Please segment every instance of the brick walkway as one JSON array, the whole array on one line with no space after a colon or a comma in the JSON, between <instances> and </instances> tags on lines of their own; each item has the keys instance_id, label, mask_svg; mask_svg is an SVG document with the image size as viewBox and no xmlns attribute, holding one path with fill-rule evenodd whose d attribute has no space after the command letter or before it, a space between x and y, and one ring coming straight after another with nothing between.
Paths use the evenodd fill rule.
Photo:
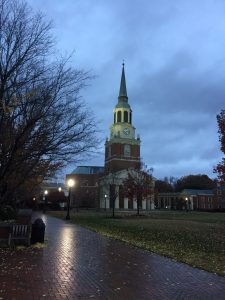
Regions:
<instances>
[{"instance_id":1,"label":"brick walkway","mask_svg":"<svg viewBox=\"0 0 225 300\"><path fill-rule=\"evenodd\" d=\"M45 249L7 250L0 250L0 299L14 300L59 299L75 300L80 299L119 299L123 300L142 299L175 299L179 300L184 299L225 299L225 278L220 277L173 261L169 259L134 248L120 242L112 240L82 228L48 216L42 216L46 226L48 242Z\"/></svg>"}]
</instances>

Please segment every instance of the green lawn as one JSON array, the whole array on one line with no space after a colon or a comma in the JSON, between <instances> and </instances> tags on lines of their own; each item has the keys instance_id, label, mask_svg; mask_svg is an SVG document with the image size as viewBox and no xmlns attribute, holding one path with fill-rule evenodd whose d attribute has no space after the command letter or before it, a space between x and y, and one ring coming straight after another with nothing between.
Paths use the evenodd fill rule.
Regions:
<instances>
[{"instance_id":1,"label":"green lawn","mask_svg":"<svg viewBox=\"0 0 225 300\"><path fill-rule=\"evenodd\" d=\"M156 211L140 217L132 215L118 214L119 218L113 219L104 213L89 213L79 212L71 215L71 222L75 223L110 237L120 240L141 248L147 250L169 257L181 262L225 276L225 213L185 212L170 212L172 211L160 212ZM65 212L52 213L59 217L65 217Z\"/></svg>"}]
</instances>

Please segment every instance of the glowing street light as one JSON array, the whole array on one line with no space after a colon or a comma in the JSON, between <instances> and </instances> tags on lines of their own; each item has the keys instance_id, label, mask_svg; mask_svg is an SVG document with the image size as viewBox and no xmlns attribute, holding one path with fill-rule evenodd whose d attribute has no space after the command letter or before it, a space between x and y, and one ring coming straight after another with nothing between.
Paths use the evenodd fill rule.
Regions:
<instances>
[{"instance_id":1,"label":"glowing street light","mask_svg":"<svg viewBox=\"0 0 225 300\"><path fill-rule=\"evenodd\" d=\"M48 194L48 190L45 190L43 194L43 200L44 204L43 213L47 212L46 211L46 205L47 207L46 199L47 201L46 197Z\"/></svg>"},{"instance_id":2,"label":"glowing street light","mask_svg":"<svg viewBox=\"0 0 225 300\"><path fill-rule=\"evenodd\" d=\"M70 178L67 182L67 185L69 189L68 197L67 210L66 220L70 220L70 201L71 193L71 189L75 184L75 180L71 179Z\"/></svg>"},{"instance_id":3,"label":"glowing street light","mask_svg":"<svg viewBox=\"0 0 225 300\"><path fill-rule=\"evenodd\" d=\"M188 197L185 198L186 204L186 210L188 213L189 208L188 210Z\"/></svg>"},{"instance_id":4,"label":"glowing street light","mask_svg":"<svg viewBox=\"0 0 225 300\"><path fill-rule=\"evenodd\" d=\"M106 210L106 206L107 194L104 195L105 199L105 212Z\"/></svg>"},{"instance_id":5,"label":"glowing street light","mask_svg":"<svg viewBox=\"0 0 225 300\"><path fill-rule=\"evenodd\" d=\"M62 190L61 186L60 188L59 186L58 191L61 192Z\"/></svg>"}]
</instances>

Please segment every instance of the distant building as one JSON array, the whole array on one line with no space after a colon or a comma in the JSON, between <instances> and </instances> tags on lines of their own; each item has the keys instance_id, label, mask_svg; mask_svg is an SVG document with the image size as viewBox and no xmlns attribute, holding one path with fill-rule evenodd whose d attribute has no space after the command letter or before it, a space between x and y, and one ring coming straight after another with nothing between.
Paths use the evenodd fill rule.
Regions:
<instances>
[{"instance_id":1,"label":"distant building","mask_svg":"<svg viewBox=\"0 0 225 300\"><path fill-rule=\"evenodd\" d=\"M214 191L216 202L218 209L218 210L225 211L225 186L218 186L216 190L214 190Z\"/></svg>"},{"instance_id":2,"label":"distant building","mask_svg":"<svg viewBox=\"0 0 225 300\"><path fill-rule=\"evenodd\" d=\"M46 181L41 184L41 191L39 199L37 199L38 203L37 204L41 207L47 206L45 207L54 209L63 208L66 206L67 200L66 193L67 189L64 183L55 182L51 181Z\"/></svg>"},{"instance_id":3,"label":"distant building","mask_svg":"<svg viewBox=\"0 0 225 300\"><path fill-rule=\"evenodd\" d=\"M98 185L99 179L102 175L104 171L104 167L98 166L77 166L74 171L66 176L66 180L70 179L70 178L74 179L75 183L75 185L72 189L71 206L73 207L90 208L99 208L98 191Z\"/></svg>"},{"instance_id":4,"label":"distant building","mask_svg":"<svg viewBox=\"0 0 225 300\"><path fill-rule=\"evenodd\" d=\"M190 210L200 210L202 211L219 210L218 200L217 196L217 192L213 190L203 190L189 189L185 189L180 192L159 193L155 201L156 208L161 209L167 209ZM224 191L225 193L225 188Z\"/></svg>"}]
</instances>

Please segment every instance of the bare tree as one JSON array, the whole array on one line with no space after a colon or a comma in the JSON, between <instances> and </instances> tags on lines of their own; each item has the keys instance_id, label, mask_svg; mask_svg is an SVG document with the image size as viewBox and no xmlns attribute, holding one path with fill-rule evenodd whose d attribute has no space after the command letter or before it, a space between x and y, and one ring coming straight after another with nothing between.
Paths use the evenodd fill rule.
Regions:
<instances>
[{"instance_id":1,"label":"bare tree","mask_svg":"<svg viewBox=\"0 0 225 300\"><path fill-rule=\"evenodd\" d=\"M137 214L139 215L141 203L142 199L151 196L153 193L153 179L152 175L153 169L149 169L144 165L142 163L141 168L133 169L129 170L127 178L123 181L123 184L124 194L131 198L136 198L137 204Z\"/></svg>"},{"instance_id":2,"label":"bare tree","mask_svg":"<svg viewBox=\"0 0 225 300\"><path fill-rule=\"evenodd\" d=\"M95 135L96 130L94 121L91 113L85 106L80 97L80 92L89 78L88 73L68 67L68 59L57 59L53 60L54 44L51 34L51 24L46 22L41 14L34 14L25 2L10 0L1 0L0 5L0 203L14 201L18 189L34 186L41 182L47 177L52 176L58 169L63 167L69 162L74 162L83 154L93 149L97 143Z\"/></svg>"},{"instance_id":3,"label":"bare tree","mask_svg":"<svg viewBox=\"0 0 225 300\"><path fill-rule=\"evenodd\" d=\"M119 188L118 190L119 185L121 182L120 172L111 172L101 178L101 185L108 188L107 189L108 193L109 193L110 209L112 208L112 216L114 219L115 215L115 206L116 200L119 194Z\"/></svg>"}]
</instances>

